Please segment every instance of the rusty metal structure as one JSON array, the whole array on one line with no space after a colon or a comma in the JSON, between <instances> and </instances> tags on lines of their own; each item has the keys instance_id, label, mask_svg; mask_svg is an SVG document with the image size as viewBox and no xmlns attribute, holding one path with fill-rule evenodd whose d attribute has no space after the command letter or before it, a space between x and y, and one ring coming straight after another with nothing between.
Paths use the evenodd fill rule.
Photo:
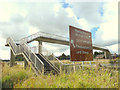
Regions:
<instances>
[{"instance_id":1,"label":"rusty metal structure","mask_svg":"<svg viewBox=\"0 0 120 90\"><path fill-rule=\"evenodd\" d=\"M69 33L70 37L70 51L71 61L93 61L93 52L92 41L91 32L86 31L72 26L69 26L69 28L70 32L69 30L70 35Z\"/></svg>"}]
</instances>

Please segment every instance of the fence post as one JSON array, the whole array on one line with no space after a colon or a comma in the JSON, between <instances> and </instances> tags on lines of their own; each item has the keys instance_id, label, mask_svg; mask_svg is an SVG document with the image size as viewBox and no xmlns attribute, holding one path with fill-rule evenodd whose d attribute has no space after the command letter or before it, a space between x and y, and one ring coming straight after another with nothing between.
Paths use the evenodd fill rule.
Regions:
<instances>
[{"instance_id":1,"label":"fence post","mask_svg":"<svg viewBox=\"0 0 120 90\"><path fill-rule=\"evenodd\" d=\"M62 68L60 63L60 74L62 72Z\"/></svg>"},{"instance_id":2,"label":"fence post","mask_svg":"<svg viewBox=\"0 0 120 90\"><path fill-rule=\"evenodd\" d=\"M91 61L89 61L90 66L91 65Z\"/></svg>"},{"instance_id":3,"label":"fence post","mask_svg":"<svg viewBox=\"0 0 120 90\"><path fill-rule=\"evenodd\" d=\"M73 62L73 67L75 73L75 62Z\"/></svg>"},{"instance_id":4,"label":"fence post","mask_svg":"<svg viewBox=\"0 0 120 90\"><path fill-rule=\"evenodd\" d=\"M82 61L82 66L84 63L84 61Z\"/></svg>"}]
</instances>

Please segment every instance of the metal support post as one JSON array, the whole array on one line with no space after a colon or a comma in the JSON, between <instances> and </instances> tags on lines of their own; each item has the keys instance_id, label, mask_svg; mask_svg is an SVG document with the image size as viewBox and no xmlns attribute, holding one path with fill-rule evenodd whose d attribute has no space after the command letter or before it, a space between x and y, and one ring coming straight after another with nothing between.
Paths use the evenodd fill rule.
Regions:
<instances>
[{"instance_id":1,"label":"metal support post","mask_svg":"<svg viewBox=\"0 0 120 90\"><path fill-rule=\"evenodd\" d=\"M42 41L38 41L38 53L42 53Z\"/></svg>"},{"instance_id":2,"label":"metal support post","mask_svg":"<svg viewBox=\"0 0 120 90\"><path fill-rule=\"evenodd\" d=\"M15 63L15 56L12 51L11 49L10 51L10 55L11 53L10 60L10 67L12 67Z\"/></svg>"},{"instance_id":3,"label":"metal support post","mask_svg":"<svg viewBox=\"0 0 120 90\"><path fill-rule=\"evenodd\" d=\"M24 69L26 69L28 65L27 61L24 59Z\"/></svg>"}]
</instances>

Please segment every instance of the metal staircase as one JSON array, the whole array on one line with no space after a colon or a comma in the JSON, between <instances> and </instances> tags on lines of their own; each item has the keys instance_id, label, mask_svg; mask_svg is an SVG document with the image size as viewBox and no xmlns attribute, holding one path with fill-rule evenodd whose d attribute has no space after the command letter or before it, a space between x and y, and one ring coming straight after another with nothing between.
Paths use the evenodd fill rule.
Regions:
<instances>
[{"instance_id":1,"label":"metal staircase","mask_svg":"<svg viewBox=\"0 0 120 90\"><path fill-rule=\"evenodd\" d=\"M45 65L44 70L44 72L47 73L53 72L51 73L56 74L60 72L58 68L53 64L46 58L41 54L36 54L40 59L43 63L44 61L44 67Z\"/></svg>"},{"instance_id":2,"label":"metal staircase","mask_svg":"<svg viewBox=\"0 0 120 90\"><path fill-rule=\"evenodd\" d=\"M32 68L36 73L37 74L39 74L44 73L44 74L49 72L53 72L53 74L59 73L60 72L58 68L56 66L49 62L50 61L41 54L42 53L37 54L33 52L29 46L25 43L24 43L17 45L16 44L13 39L9 37L7 40L7 43L10 47L12 51L15 56L20 55L22 54L25 59Z\"/></svg>"}]
</instances>

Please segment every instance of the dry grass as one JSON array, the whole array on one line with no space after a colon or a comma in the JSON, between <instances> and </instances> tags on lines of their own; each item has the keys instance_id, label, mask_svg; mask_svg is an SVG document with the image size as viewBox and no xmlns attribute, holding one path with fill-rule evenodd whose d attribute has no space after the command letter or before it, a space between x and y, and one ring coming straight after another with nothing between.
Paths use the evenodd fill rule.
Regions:
<instances>
[{"instance_id":1,"label":"dry grass","mask_svg":"<svg viewBox=\"0 0 120 90\"><path fill-rule=\"evenodd\" d=\"M115 63L118 64L116 61L120 60L120 59L116 58L118 59L95 59L92 61L91 62L91 64L98 64L96 63L105 64L111 64L112 61L115 65ZM67 64L73 64L73 62L69 61L71 60L61 60L62 63ZM82 61L78 62L80 61L76 62L74 62L76 64L82 64ZM90 62L90 61L84 61L84 64L89 64Z\"/></svg>"},{"instance_id":2,"label":"dry grass","mask_svg":"<svg viewBox=\"0 0 120 90\"><path fill-rule=\"evenodd\" d=\"M15 66L10 68L6 63L5 66L3 68L3 75L2 79L3 87L6 88L12 87L17 88L118 88L118 74L117 70L105 69L101 67L94 68L86 67L80 69L80 70L73 73L73 72L66 74L64 72L58 75L53 75L51 74L47 75L43 75L35 76L33 72L28 68L25 70L18 65Z\"/></svg>"},{"instance_id":3,"label":"dry grass","mask_svg":"<svg viewBox=\"0 0 120 90\"><path fill-rule=\"evenodd\" d=\"M12 87L17 83L27 79L28 78L34 75L34 74L31 70L27 69L29 70L24 70L24 68L19 65L17 65L13 67L9 67L8 64L4 64L3 68L1 69L3 69L2 72L2 78L3 88L11 88Z\"/></svg>"}]
</instances>

